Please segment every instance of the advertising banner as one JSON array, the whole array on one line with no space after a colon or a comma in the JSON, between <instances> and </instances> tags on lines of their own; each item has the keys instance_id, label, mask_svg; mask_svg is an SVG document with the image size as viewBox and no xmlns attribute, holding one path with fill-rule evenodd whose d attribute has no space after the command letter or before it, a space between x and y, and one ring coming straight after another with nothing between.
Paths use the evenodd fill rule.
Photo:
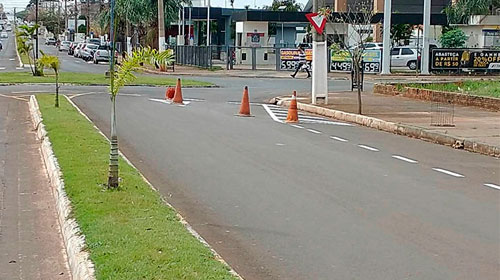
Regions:
<instances>
[{"instance_id":1,"label":"advertising banner","mask_svg":"<svg viewBox=\"0 0 500 280\"><path fill-rule=\"evenodd\" d=\"M472 49L433 49L431 59L432 64L430 69L437 70L458 70L463 68L475 70L500 70L500 50Z\"/></svg>"},{"instance_id":2,"label":"advertising banner","mask_svg":"<svg viewBox=\"0 0 500 280\"><path fill-rule=\"evenodd\" d=\"M298 65L299 61L300 51L297 49L281 49L280 52L280 70L295 70ZM312 49L305 49L306 59L306 60L309 64L312 60Z\"/></svg>"}]
</instances>

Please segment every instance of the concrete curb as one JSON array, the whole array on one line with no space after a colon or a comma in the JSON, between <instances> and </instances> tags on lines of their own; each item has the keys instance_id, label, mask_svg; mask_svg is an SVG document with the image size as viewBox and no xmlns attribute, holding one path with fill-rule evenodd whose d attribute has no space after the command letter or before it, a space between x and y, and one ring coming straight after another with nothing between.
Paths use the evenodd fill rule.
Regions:
<instances>
[{"instance_id":1,"label":"concrete curb","mask_svg":"<svg viewBox=\"0 0 500 280\"><path fill-rule=\"evenodd\" d=\"M94 266L89 257L89 253L85 251L85 238L81 233L76 220L70 217L72 209L71 204L64 190L64 182L62 178L62 174L56 157L53 152L51 143L47 134L39 108L38 103L34 95L30 95L29 108L34 128L37 136L41 141L41 150L46 169L50 180L52 192L55 197L59 223L61 228L64 243L72 276L72 279L92 280L96 279L95 277Z\"/></svg>"},{"instance_id":2,"label":"concrete curb","mask_svg":"<svg viewBox=\"0 0 500 280\"><path fill-rule=\"evenodd\" d=\"M94 87L92 86L99 87L104 87L104 86L108 87L110 85L108 84L81 84L63 83L59 83L60 86L77 86ZM38 85L52 85L55 83L0 83L0 86L4 86L25 85L31 85L29 86ZM175 85L141 85L135 84L133 85L127 85L124 87L143 87L156 88L171 87L175 87ZM182 88L196 89L201 88L220 88L220 86L216 85L213 85L209 86L182 86Z\"/></svg>"},{"instance_id":3,"label":"concrete curb","mask_svg":"<svg viewBox=\"0 0 500 280\"><path fill-rule=\"evenodd\" d=\"M18 50L17 41L17 37L14 38L15 43L16 53L19 65L19 67L20 67L24 68L24 64L23 64L20 56Z\"/></svg>"},{"instance_id":4,"label":"concrete curb","mask_svg":"<svg viewBox=\"0 0 500 280\"><path fill-rule=\"evenodd\" d=\"M149 185L151 189L158 193L162 201L169 207L174 210L179 220L191 234L211 251L214 256L214 258L228 267L231 274L239 279L243 280L243 279L210 245L199 233L195 231L195 230L173 206L169 203L166 200L159 192L159 190L152 185L149 181L137 168L120 150L119 155L131 166L137 171L145 182ZM63 95L67 100L83 117L89 121L98 132L100 134L110 143L109 139L92 121L67 95Z\"/></svg>"},{"instance_id":5,"label":"concrete curb","mask_svg":"<svg viewBox=\"0 0 500 280\"><path fill-rule=\"evenodd\" d=\"M297 105L298 109L311 113L358 124L364 126L400 135L402 135L427 141L459 149L463 149L472 152L495 157L500 157L500 147L464 139L444 134L429 131L419 127L397 123L390 122L375 118L346 112L298 102ZM277 104L281 106L289 106L290 101L286 100L278 100Z\"/></svg>"}]
</instances>

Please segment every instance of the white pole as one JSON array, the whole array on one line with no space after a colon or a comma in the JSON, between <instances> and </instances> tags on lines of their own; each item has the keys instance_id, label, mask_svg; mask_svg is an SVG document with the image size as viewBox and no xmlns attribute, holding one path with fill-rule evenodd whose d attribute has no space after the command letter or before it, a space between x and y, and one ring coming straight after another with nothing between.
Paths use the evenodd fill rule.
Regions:
<instances>
[{"instance_id":1,"label":"white pole","mask_svg":"<svg viewBox=\"0 0 500 280\"><path fill-rule=\"evenodd\" d=\"M165 40L164 13L164 9L163 0L159 0L158 3L158 14L159 34L159 46L158 50L160 51L164 51L165 49Z\"/></svg>"},{"instance_id":2,"label":"white pole","mask_svg":"<svg viewBox=\"0 0 500 280\"><path fill-rule=\"evenodd\" d=\"M208 0L207 11L207 46L210 46L211 41L210 34L210 0Z\"/></svg>"},{"instance_id":3,"label":"white pole","mask_svg":"<svg viewBox=\"0 0 500 280\"><path fill-rule=\"evenodd\" d=\"M422 69L421 73L424 74L429 74L429 65L430 57L429 59L430 54L429 52L430 30L431 8L431 0L424 0L423 23L423 50L421 56L421 65Z\"/></svg>"},{"instance_id":4,"label":"white pole","mask_svg":"<svg viewBox=\"0 0 500 280\"><path fill-rule=\"evenodd\" d=\"M192 22L191 24L192 16L192 9L193 8L189 7L189 12L188 29L188 45L191 45L191 26Z\"/></svg>"},{"instance_id":5,"label":"white pole","mask_svg":"<svg viewBox=\"0 0 500 280\"><path fill-rule=\"evenodd\" d=\"M182 45L185 45L185 14L184 3L182 6Z\"/></svg>"},{"instance_id":6,"label":"white pole","mask_svg":"<svg viewBox=\"0 0 500 280\"><path fill-rule=\"evenodd\" d=\"M392 0L384 0L384 12L383 35L383 54L382 69L381 74L391 74L390 66L390 62L391 56L390 57L391 47L391 40L390 36L391 24L392 4Z\"/></svg>"},{"instance_id":7,"label":"white pole","mask_svg":"<svg viewBox=\"0 0 500 280\"><path fill-rule=\"evenodd\" d=\"M328 104L328 91L327 68L327 46L326 39L324 34L319 34L313 27L312 33L313 37L312 78L312 103L317 105L317 97L325 97L325 104ZM313 0L313 12L318 12L319 8L324 7L324 1L322 1L320 5L318 0Z\"/></svg>"}]
</instances>

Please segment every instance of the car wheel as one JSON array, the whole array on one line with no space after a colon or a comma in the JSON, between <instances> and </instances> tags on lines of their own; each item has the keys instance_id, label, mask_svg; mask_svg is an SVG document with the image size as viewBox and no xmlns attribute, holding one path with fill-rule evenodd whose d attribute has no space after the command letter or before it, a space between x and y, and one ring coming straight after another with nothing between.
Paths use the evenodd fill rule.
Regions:
<instances>
[{"instance_id":1,"label":"car wheel","mask_svg":"<svg viewBox=\"0 0 500 280\"><path fill-rule=\"evenodd\" d=\"M417 68L417 62L415 61L409 61L408 64L409 69L412 70L416 70Z\"/></svg>"}]
</instances>

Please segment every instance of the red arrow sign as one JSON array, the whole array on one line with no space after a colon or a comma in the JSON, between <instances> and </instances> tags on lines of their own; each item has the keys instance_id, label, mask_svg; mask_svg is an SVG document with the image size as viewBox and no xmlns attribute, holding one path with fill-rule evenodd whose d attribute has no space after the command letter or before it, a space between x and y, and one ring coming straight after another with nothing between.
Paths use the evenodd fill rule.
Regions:
<instances>
[{"instance_id":1,"label":"red arrow sign","mask_svg":"<svg viewBox=\"0 0 500 280\"><path fill-rule=\"evenodd\" d=\"M322 34L326 24L327 19L326 18L324 15L321 15L317 13L308 13L310 14L306 14L306 17L313 26L317 32L317 33Z\"/></svg>"}]
</instances>

